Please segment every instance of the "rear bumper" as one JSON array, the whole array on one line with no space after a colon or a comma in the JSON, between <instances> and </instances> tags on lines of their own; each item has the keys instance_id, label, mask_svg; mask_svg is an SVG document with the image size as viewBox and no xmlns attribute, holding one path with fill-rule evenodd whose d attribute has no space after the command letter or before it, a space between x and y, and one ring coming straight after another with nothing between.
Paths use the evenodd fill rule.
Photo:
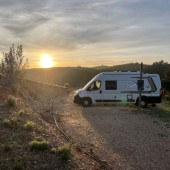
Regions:
<instances>
[{"instance_id":1,"label":"rear bumper","mask_svg":"<svg viewBox=\"0 0 170 170\"><path fill-rule=\"evenodd\" d=\"M160 96L156 97L157 96L153 97L147 97L147 103L161 103L162 98Z\"/></svg>"},{"instance_id":2,"label":"rear bumper","mask_svg":"<svg viewBox=\"0 0 170 170\"><path fill-rule=\"evenodd\" d=\"M82 99L79 95L75 95L73 99L73 102L77 104L82 104Z\"/></svg>"}]
</instances>

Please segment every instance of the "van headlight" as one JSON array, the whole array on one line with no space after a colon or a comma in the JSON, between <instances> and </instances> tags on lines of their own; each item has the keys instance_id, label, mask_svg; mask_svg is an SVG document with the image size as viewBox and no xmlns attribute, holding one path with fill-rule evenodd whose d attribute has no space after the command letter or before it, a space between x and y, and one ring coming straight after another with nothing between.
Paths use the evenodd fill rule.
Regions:
<instances>
[{"instance_id":1,"label":"van headlight","mask_svg":"<svg viewBox=\"0 0 170 170\"><path fill-rule=\"evenodd\" d=\"M82 91L79 91L75 94L79 95L81 92Z\"/></svg>"},{"instance_id":2,"label":"van headlight","mask_svg":"<svg viewBox=\"0 0 170 170\"><path fill-rule=\"evenodd\" d=\"M75 96L80 94L81 92L79 89L77 92L76 90Z\"/></svg>"}]
</instances>

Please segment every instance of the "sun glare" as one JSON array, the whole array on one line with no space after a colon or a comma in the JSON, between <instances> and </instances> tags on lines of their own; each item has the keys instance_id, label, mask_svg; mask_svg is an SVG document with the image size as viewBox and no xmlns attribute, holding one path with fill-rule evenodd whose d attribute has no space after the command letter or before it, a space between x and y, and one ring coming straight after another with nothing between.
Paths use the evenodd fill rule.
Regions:
<instances>
[{"instance_id":1,"label":"sun glare","mask_svg":"<svg viewBox=\"0 0 170 170\"><path fill-rule=\"evenodd\" d=\"M54 66L54 62L52 58L49 54L43 54L40 61L40 66L43 68L49 68Z\"/></svg>"}]
</instances>

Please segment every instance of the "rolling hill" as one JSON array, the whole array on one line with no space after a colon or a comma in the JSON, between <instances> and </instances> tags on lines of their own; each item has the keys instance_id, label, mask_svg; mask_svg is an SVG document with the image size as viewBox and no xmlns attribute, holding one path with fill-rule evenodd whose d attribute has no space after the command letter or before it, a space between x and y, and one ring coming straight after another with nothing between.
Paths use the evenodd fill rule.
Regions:
<instances>
[{"instance_id":1,"label":"rolling hill","mask_svg":"<svg viewBox=\"0 0 170 170\"><path fill-rule=\"evenodd\" d=\"M140 69L140 64L138 63L128 63L128 64L112 66L99 66L90 68L86 67L57 67L45 69L39 68L30 69L26 70L26 79L52 84L65 85L63 84L68 83L72 86L82 86L84 85L97 74L101 72L114 71L139 71ZM146 73L156 73L160 75L161 79L163 79L165 74L169 69L170 71L170 64L169 64L165 62L161 61L159 62L155 62L151 65L144 65L143 68L143 72Z\"/></svg>"}]
</instances>

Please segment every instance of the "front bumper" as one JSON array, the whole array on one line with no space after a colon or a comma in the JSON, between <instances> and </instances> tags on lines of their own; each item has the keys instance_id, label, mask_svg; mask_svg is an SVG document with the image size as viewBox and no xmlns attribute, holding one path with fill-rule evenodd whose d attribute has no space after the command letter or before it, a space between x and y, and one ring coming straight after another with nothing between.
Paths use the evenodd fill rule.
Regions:
<instances>
[{"instance_id":1,"label":"front bumper","mask_svg":"<svg viewBox=\"0 0 170 170\"><path fill-rule=\"evenodd\" d=\"M75 95L73 101L75 102L73 103L82 104L82 99L79 95Z\"/></svg>"}]
</instances>

